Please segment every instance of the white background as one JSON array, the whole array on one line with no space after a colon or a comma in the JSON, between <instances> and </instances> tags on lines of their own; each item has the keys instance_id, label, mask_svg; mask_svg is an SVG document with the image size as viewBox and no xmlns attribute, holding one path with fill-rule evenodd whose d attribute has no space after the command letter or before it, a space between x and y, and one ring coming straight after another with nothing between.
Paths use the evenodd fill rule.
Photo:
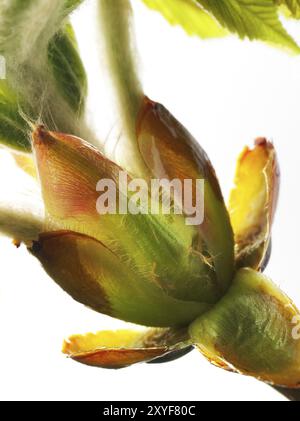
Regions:
<instances>
[{"instance_id":1,"label":"white background","mask_svg":"<svg viewBox=\"0 0 300 421\"><path fill-rule=\"evenodd\" d=\"M273 237L273 255L267 272L300 306L299 251L300 203L299 199L300 147L299 103L300 95L300 59L259 43L242 42L233 37L221 40L205 41L188 37L181 29L170 27L158 14L148 11L139 0L133 0L142 78L147 95L168 107L195 136L208 153L216 169L226 196L232 183L236 159L245 144L251 145L256 136L265 136L274 141L280 158L282 177L281 196ZM0 360L0 400L231 400L279 400L283 398L268 386L252 379L224 372L210 365L196 351L177 361L163 365L138 365L119 371L110 371L84 366L67 359L60 352L62 339L71 334L124 326L121 322L97 314L77 303L59 289L24 248L16 250L9 240L2 237L0 241L0 309L1 331ZM83 56L90 74L92 93L89 104L89 117L96 125L99 134L104 140L118 118L109 103L107 93L108 81L98 56L94 25L95 18L94 0L89 0L74 17ZM300 41L300 23L288 22L287 27Z\"/></svg>"}]
</instances>

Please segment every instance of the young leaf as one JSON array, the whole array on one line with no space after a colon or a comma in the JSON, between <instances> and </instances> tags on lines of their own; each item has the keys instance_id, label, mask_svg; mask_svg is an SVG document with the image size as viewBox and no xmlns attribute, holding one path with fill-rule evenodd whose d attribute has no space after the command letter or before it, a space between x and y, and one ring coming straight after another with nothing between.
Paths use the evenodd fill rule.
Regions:
<instances>
[{"instance_id":1,"label":"young leaf","mask_svg":"<svg viewBox=\"0 0 300 421\"><path fill-rule=\"evenodd\" d=\"M289 17L293 17L299 19L300 17L300 0L276 0L276 3L282 6L287 8L288 10L286 14Z\"/></svg>"},{"instance_id":2,"label":"young leaf","mask_svg":"<svg viewBox=\"0 0 300 421\"><path fill-rule=\"evenodd\" d=\"M255 1L251 0L197 0L206 10L212 13L221 24L232 32L237 34L241 39L246 37L251 40L255 39L264 41L287 48L291 51L296 53L300 53L300 48L291 36L287 32L282 25L279 19L276 5L273 0L259 0Z\"/></svg>"},{"instance_id":3,"label":"young leaf","mask_svg":"<svg viewBox=\"0 0 300 421\"><path fill-rule=\"evenodd\" d=\"M85 70L77 50L76 40L71 26L67 25L65 29L58 32L49 43L48 50L48 61L51 67L58 88L68 104L75 113L79 113L82 111L87 91L87 80Z\"/></svg>"},{"instance_id":4,"label":"young leaf","mask_svg":"<svg viewBox=\"0 0 300 421\"><path fill-rule=\"evenodd\" d=\"M212 17L199 5L193 0L142 0L150 9L160 12L171 25L180 25L185 30L188 35L196 35L203 39L208 38L215 38L225 36L228 32L219 25L217 21Z\"/></svg>"},{"instance_id":5,"label":"young leaf","mask_svg":"<svg viewBox=\"0 0 300 421\"><path fill-rule=\"evenodd\" d=\"M0 96L0 143L12 149L24 152L30 152L31 148L29 137L29 128L27 124L24 120L20 115L17 105L13 104L6 104L2 102Z\"/></svg>"},{"instance_id":6,"label":"young leaf","mask_svg":"<svg viewBox=\"0 0 300 421\"><path fill-rule=\"evenodd\" d=\"M22 110L29 120L41 121L50 128L58 128L62 131L83 136L90 137L90 131L78 117L82 107L86 84L83 68L73 42L72 35L65 33L65 19L69 11L71 11L79 4L78 0L63 1L59 0L31 0L27 2L16 0L4 3L0 1L0 54L6 58L7 83L15 93L17 108L22 97ZM54 35L62 31L66 34L59 36Z\"/></svg>"},{"instance_id":7,"label":"young leaf","mask_svg":"<svg viewBox=\"0 0 300 421\"><path fill-rule=\"evenodd\" d=\"M68 15L74 11L82 2L83 4L83 0L67 0L63 1L65 2L64 8L66 12L67 16Z\"/></svg>"},{"instance_id":8,"label":"young leaf","mask_svg":"<svg viewBox=\"0 0 300 421\"><path fill-rule=\"evenodd\" d=\"M27 123L20 114L20 109L22 108L22 104L18 100L13 90L12 90L5 79L0 82L0 143L15 150L25 152L30 152L31 148L30 136L29 135L30 129Z\"/></svg>"}]
</instances>

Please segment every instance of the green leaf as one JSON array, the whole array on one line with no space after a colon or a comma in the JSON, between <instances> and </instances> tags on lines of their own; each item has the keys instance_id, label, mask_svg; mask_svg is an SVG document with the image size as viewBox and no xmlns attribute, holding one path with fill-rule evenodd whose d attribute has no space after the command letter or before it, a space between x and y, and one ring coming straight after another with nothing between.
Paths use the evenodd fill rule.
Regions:
<instances>
[{"instance_id":1,"label":"green leaf","mask_svg":"<svg viewBox=\"0 0 300 421\"><path fill-rule=\"evenodd\" d=\"M64 7L66 11L67 16L68 15L74 11L84 0L65 0L65 5Z\"/></svg>"},{"instance_id":2,"label":"green leaf","mask_svg":"<svg viewBox=\"0 0 300 421\"><path fill-rule=\"evenodd\" d=\"M215 38L225 36L228 32L220 26L216 20L205 11L193 0L142 0L150 9L160 12L171 25L179 25L185 30L188 35L196 35L203 39L208 38Z\"/></svg>"},{"instance_id":3,"label":"green leaf","mask_svg":"<svg viewBox=\"0 0 300 421\"><path fill-rule=\"evenodd\" d=\"M0 81L0 143L8 147L18 151L27 152L31 152L31 146L29 133L30 129L26 121L22 117L20 113L22 106L13 92L5 80Z\"/></svg>"},{"instance_id":4,"label":"green leaf","mask_svg":"<svg viewBox=\"0 0 300 421\"><path fill-rule=\"evenodd\" d=\"M206 10L213 14L220 23L232 32L238 34L240 38L248 38L251 40L257 39L286 48L296 53L300 53L300 49L297 44L284 28L279 20L277 8L273 0L217 0L197 0Z\"/></svg>"},{"instance_id":5,"label":"green leaf","mask_svg":"<svg viewBox=\"0 0 300 421\"><path fill-rule=\"evenodd\" d=\"M285 16L288 17L292 17L298 19L300 18L300 0L275 0L276 3L284 7L283 11Z\"/></svg>"},{"instance_id":6,"label":"green leaf","mask_svg":"<svg viewBox=\"0 0 300 421\"><path fill-rule=\"evenodd\" d=\"M51 41L48 48L48 61L51 67L59 91L74 112L79 113L83 110L84 102L87 92L87 80L85 70L78 52L74 34L71 26L67 25L66 29L59 32Z\"/></svg>"},{"instance_id":7,"label":"green leaf","mask_svg":"<svg viewBox=\"0 0 300 421\"><path fill-rule=\"evenodd\" d=\"M26 123L20 115L17 107L13 104L6 104L2 103L0 98L0 143L15 150L26 152L31 152L31 147L28 132L29 134L29 128Z\"/></svg>"},{"instance_id":8,"label":"green leaf","mask_svg":"<svg viewBox=\"0 0 300 421\"><path fill-rule=\"evenodd\" d=\"M14 89L9 85L9 80L0 81L0 143L15 150L27 152L31 151L30 133L31 129L21 114L24 113L28 119L34 120L39 117L47 124L55 117L55 123L59 126L72 129L71 125L66 125L63 119L66 113L69 120L75 120L83 111L87 89L87 81L85 71L78 52L74 33L71 25L67 24L64 29L59 31L48 44L48 67L43 67L36 69L32 69L32 75L30 75L30 80L35 80L36 86L36 93L32 86L28 91L26 85L22 88L14 87ZM37 94L45 91L49 97L47 107L43 107ZM52 89L49 88L50 84L45 85L45 80L52 81Z\"/></svg>"},{"instance_id":9,"label":"green leaf","mask_svg":"<svg viewBox=\"0 0 300 421\"><path fill-rule=\"evenodd\" d=\"M7 77L6 81L13 90L18 101L22 98L22 110L30 120L43 122L47 127L78 135L84 137L87 131L82 121L78 118L83 104L82 100L86 92L86 80L82 64L74 44L73 36L69 31L65 32L66 20L69 11L73 10L80 2L76 0L61 1L57 0L46 1L42 0L30 0L26 2L19 0L11 0L0 5L0 52L6 59Z\"/></svg>"}]
</instances>

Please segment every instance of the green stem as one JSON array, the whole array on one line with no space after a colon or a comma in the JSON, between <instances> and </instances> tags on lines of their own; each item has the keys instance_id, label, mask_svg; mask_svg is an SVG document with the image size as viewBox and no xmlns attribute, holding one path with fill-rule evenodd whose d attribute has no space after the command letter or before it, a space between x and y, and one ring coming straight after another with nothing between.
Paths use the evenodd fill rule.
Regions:
<instances>
[{"instance_id":1,"label":"green stem","mask_svg":"<svg viewBox=\"0 0 300 421\"><path fill-rule=\"evenodd\" d=\"M124 149L126 164L126 169L132 172L136 175L142 176L145 172L144 165L138 149L136 135L136 126L137 118L144 95L141 83L138 76L134 48L134 40L131 23L132 17L132 12L131 5L129 0L99 0L99 9L101 28L101 32L104 38L106 54L111 78L118 101L118 105L122 118L122 122L126 137L128 143Z\"/></svg>"}]
</instances>

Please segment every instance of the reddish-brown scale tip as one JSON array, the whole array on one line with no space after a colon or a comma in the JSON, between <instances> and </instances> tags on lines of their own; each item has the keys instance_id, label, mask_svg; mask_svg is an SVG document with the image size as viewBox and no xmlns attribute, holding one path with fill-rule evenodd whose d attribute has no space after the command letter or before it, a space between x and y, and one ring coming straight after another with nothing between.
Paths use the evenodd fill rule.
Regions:
<instances>
[{"instance_id":1,"label":"reddish-brown scale tip","mask_svg":"<svg viewBox=\"0 0 300 421\"><path fill-rule=\"evenodd\" d=\"M13 245L17 248L20 248L21 244L22 243L18 240L14 239L13 241Z\"/></svg>"},{"instance_id":2,"label":"reddish-brown scale tip","mask_svg":"<svg viewBox=\"0 0 300 421\"><path fill-rule=\"evenodd\" d=\"M255 146L263 146L267 145L268 142L266 138L264 137L257 137L259 138L255 139Z\"/></svg>"},{"instance_id":3,"label":"reddish-brown scale tip","mask_svg":"<svg viewBox=\"0 0 300 421\"><path fill-rule=\"evenodd\" d=\"M46 142L47 141L51 140L51 136L48 131L47 131L43 125L38 125L34 131L33 130L32 136L34 144L42 144Z\"/></svg>"},{"instance_id":4,"label":"reddish-brown scale tip","mask_svg":"<svg viewBox=\"0 0 300 421\"><path fill-rule=\"evenodd\" d=\"M145 96L144 95L143 106L148 107L155 107L156 103L155 101L152 101L149 97Z\"/></svg>"}]
</instances>

